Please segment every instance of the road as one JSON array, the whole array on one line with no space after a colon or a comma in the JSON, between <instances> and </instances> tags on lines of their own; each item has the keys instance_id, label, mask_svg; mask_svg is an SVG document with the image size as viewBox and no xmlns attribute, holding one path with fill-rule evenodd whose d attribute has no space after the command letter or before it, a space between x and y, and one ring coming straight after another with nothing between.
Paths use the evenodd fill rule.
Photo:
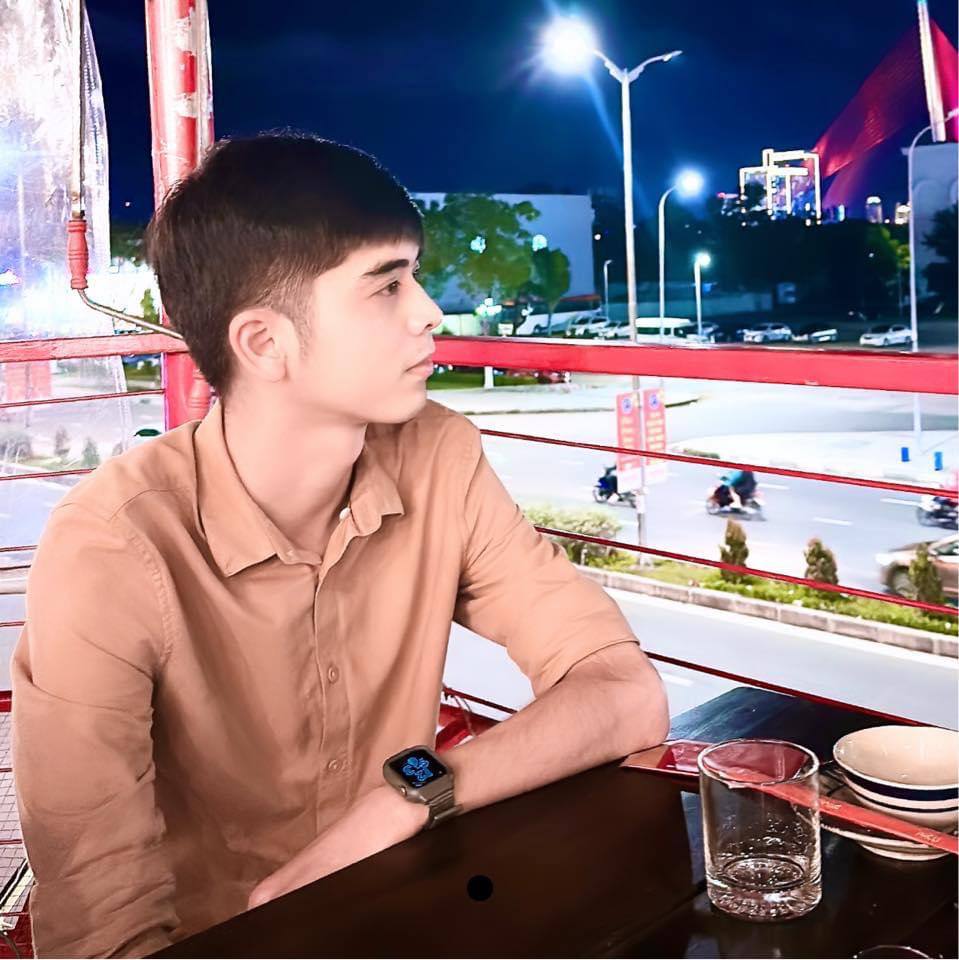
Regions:
<instances>
[{"instance_id":1,"label":"road","mask_svg":"<svg viewBox=\"0 0 959 960\"><path fill-rule=\"evenodd\" d=\"M956 728L958 663L954 660L739 615L616 590L610 590L646 650L888 713ZM451 636L445 679L451 687L518 709L533 699L529 682L501 647L455 624ZM738 683L670 665L659 665L670 701L670 713L674 716L732 688Z\"/></svg>"},{"instance_id":2,"label":"road","mask_svg":"<svg viewBox=\"0 0 959 960\"><path fill-rule=\"evenodd\" d=\"M759 476L768 521L746 523L751 565L789 574L804 573L803 551L809 539L817 536L836 553L841 583L879 590L875 554L893 547L949 533L919 526L915 516L916 496L820 482ZM808 443L816 431L895 431L912 429L911 397L866 392L734 384L698 384L705 392L700 402L667 410L667 431L670 442L733 433L796 433L798 442ZM483 445L492 464L517 502L525 507L538 502L573 508L597 507L622 523L617 539L637 543L635 512L624 505L594 505L591 492L595 480L614 457L601 452L486 436ZM666 482L650 488L647 504L647 546L716 559L726 519L705 515L704 502L722 469L672 462ZM613 412L480 416L472 419L482 428L612 445L616 442ZM923 400L923 426L929 430L957 430L954 400L927 396Z\"/></svg>"}]
</instances>

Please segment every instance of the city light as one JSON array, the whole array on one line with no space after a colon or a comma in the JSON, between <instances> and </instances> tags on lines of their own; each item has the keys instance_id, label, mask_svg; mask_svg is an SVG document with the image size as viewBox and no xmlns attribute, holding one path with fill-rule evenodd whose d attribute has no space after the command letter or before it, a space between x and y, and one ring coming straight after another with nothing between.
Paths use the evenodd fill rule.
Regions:
<instances>
[{"instance_id":1,"label":"city light","mask_svg":"<svg viewBox=\"0 0 959 960\"><path fill-rule=\"evenodd\" d=\"M562 73L573 73L582 72L588 65L596 50L596 39L594 31L583 21L572 18L564 18L556 21L547 28L543 36L543 57L551 68Z\"/></svg>"},{"instance_id":2,"label":"city light","mask_svg":"<svg viewBox=\"0 0 959 960\"><path fill-rule=\"evenodd\" d=\"M711 263L711 256L706 252L698 252L695 257L695 264L702 268L708 268Z\"/></svg>"},{"instance_id":3,"label":"city light","mask_svg":"<svg viewBox=\"0 0 959 960\"><path fill-rule=\"evenodd\" d=\"M704 179L701 173L695 170L685 170L677 177L676 186L680 194L686 197L693 197L698 195L703 190L704 184Z\"/></svg>"}]
</instances>

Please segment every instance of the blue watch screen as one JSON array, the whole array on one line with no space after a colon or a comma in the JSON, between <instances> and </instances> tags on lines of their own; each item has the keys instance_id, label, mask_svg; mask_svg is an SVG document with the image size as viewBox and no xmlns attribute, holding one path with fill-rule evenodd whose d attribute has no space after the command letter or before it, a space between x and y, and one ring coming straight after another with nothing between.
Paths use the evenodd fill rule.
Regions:
<instances>
[{"instance_id":1,"label":"blue watch screen","mask_svg":"<svg viewBox=\"0 0 959 960\"><path fill-rule=\"evenodd\" d=\"M421 788L447 774L447 769L437 760L429 754L422 751L413 750L403 754L391 761L390 766L411 788Z\"/></svg>"}]
</instances>

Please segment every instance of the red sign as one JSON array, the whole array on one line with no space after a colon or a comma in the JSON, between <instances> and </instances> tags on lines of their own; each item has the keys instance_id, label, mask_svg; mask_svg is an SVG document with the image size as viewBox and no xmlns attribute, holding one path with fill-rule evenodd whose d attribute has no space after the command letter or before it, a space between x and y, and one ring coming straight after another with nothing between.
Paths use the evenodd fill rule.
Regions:
<instances>
[{"instance_id":1,"label":"red sign","mask_svg":"<svg viewBox=\"0 0 959 960\"><path fill-rule=\"evenodd\" d=\"M648 450L652 452L666 451L665 405L662 388L646 388L639 392L624 393L617 396L617 446ZM667 461L630 454L617 454L617 480L619 490L642 490L651 484L662 482L667 478Z\"/></svg>"}]
</instances>

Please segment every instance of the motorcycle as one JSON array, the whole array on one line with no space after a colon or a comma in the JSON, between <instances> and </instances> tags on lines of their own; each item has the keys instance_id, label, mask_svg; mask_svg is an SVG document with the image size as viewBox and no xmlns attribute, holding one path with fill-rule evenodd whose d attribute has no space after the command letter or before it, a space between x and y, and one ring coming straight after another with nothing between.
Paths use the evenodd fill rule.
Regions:
<instances>
[{"instance_id":1,"label":"motorcycle","mask_svg":"<svg viewBox=\"0 0 959 960\"><path fill-rule=\"evenodd\" d=\"M636 499L633 491L621 491L613 489L613 478L614 468L607 468L602 477L598 479L592 490L593 499L598 503L608 502L615 497L618 502L625 503L634 509L636 508Z\"/></svg>"},{"instance_id":2,"label":"motorcycle","mask_svg":"<svg viewBox=\"0 0 959 960\"><path fill-rule=\"evenodd\" d=\"M935 526L953 529L959 529L959 513L957 513L957 502L945 497L936 497L929 495L923 495L916 509L917 519L922 526Z\"/></svg>"},{"instance_id":3,"label":"motorcycle","mask_svg":"<svg viewBox=\"0 0 959 960\"><path fill-rule=\"evenodd\" d=\"M748 520L757 520L762 521L766 519L763 508L763 502L759 496L755 494L745 502L743 508L735 506L727 488L723 484L710 488L707 493L706 506L707 513L714 516L730 516Z\"/></svg>"}]
</instances>

